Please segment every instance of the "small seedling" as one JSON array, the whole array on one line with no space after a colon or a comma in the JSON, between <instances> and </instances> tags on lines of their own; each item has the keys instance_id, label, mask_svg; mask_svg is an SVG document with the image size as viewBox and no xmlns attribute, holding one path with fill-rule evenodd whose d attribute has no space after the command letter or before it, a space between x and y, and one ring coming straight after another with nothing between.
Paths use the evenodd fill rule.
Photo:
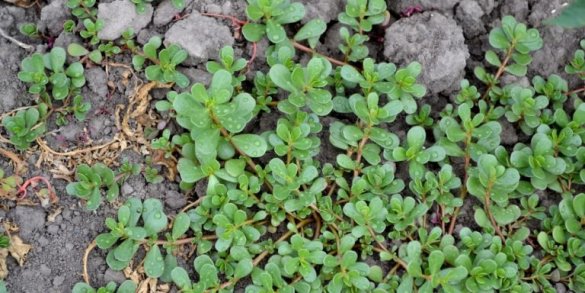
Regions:
<instances>
[{"instance_id":1,"label":"small seedling","mask_svg":"<svg viewBox=\"0 0 585 293\"><path fill-rule=\"evenodd\" d=\"M110 203L117 198L119 194L119 186L116 180L114 172L106 166L100 163L98 163L91 167L84 164L77 167L75 177L77 181L68 184L66 188L68 194L77 197L86 201L86 208L89 210L95 210L102 204L102 189L106 189L106 198Z\"/></svg>"},{"instance_id":2,"label":"small seedling","mask_svg":"<svg viewBox=\"0 0 585 293\"><path fill-rule=\"evenodd\" d=\"M55 47L50 52L43 55L36 53L31 56L24 59L21 64L21 70L18 75L19 79L24 82L30 84L29 88L29 92L33 94L38 94L46 103L51 104L51 98L58 100L62 100L72 95L79 93L81 87L85 84L84 69L80 62L75 62L65 67L66 57L66 53L64 49L59 47Z\"/></svg>"},{"instance_id":3,"label":"small seedling","mask_svg":"<svg viewBox=\"0 0 585 293\"><path fill-rule=\"evenodd\" d=\"M72 290L72 293L132 293L136 291L137 287L136 283L130 280L126 280L118 287L116 283L112 281L108 283L105 287L101 287L96 290L92 287L86 283L76 283Z\"/></svg>"},{"instance_id":4,"label":"small seedling","mask_svg":"<svg viewBox=\"0 0 585 293\"><path fill-rule=\"evenodd\" d=\"M28 109L19 111L13 116L7 116L2 120L2 124L8 132L10 136L10 140L18 150L22 151L28 149L31 143L43 134L45 133L46 127L41 115L46 115L35 108L30 108Z\"/></svg>"},{"instance_id":5,"label":"small seedling","mask_svg":"<svg viewBox=\"0 0 585 293\"><path fill-rule=\"evenodd\" d=\"M176 70L176 66L182 63L188 56L187 52L178 46L173 44L168 47L161 50L157 55L157 50L162 46L162 40L158 37L153 37L144 45L142 54L134 56L132 62L136 70L141 70L146 60L150 60L155 65L146 66L145 73L148 80L163 82L163 83L172 82L176 83L179 87L186 87L189 83L188 77Z\"/></svg>"}]
</instances>

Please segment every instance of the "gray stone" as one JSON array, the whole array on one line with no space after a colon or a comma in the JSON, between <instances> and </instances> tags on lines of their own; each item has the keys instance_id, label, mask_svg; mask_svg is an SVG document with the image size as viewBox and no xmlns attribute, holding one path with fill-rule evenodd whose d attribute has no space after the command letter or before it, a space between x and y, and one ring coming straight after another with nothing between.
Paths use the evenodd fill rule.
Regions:
<instances>
[{"instance_id":1,"label":"gray stone","mask_svg":"<svg viewBox=\"0 0 585 293\"><path fill-rule=\"evenodd\" d=\"M77 140L82 132L83 132L83 126L77 125L77 123L69 123L69 124L65 126L60 129L60 134L68 141L72 141L70 142L77 141Z\"/></svg>"},{"instance_id":2,"label":"gray stone","mask_svg":"<svg viewBox=\"0 0 585 293\"><path fill-rule=\"evenodd\" d=\"M51 35L56 36L60 34L63 30L63 24L69 17L69 11L66 6L66 0L54 0L49 4L44 6L41 10L40 20L38 23L38 27L40 31L48 30Z\"/></svg>"},{"instance_id":3,"label":"gray stone","mask_svg":"<svg viewBox=\"0 0 585 293\"><path fill-rule=\"evenodd\" d=\"M57 287L61 285L61 283L62 285L65 279L63 276L58 276L53 279L53 286Z\"/></svg>"},{"instance_id":4,"label":"gray stone","mask_svg":"<svg viewBox=\"0 0 585 293\"><path fill-rule=\"evenodd\" d=\"M136 39L137 42L142 45L146 44L152 37L157 36L162 38L163 36L158 33L157 31L150 29L143 29L137 34Z\"/></svg>"},{"instance_id":5,"label":"gray stone","mask_svg":"<svg viewBox=\"0 0 585 293\"><path fill-rule=\"evenodd\" d=\"M131 27L135 33L137 33L149 24L152 18L153 13L153 9L151 5L147 4L144 12L138 13L134 4L128 0L117 0L110 3L100 3L98 6L98 18L104 20L104 26L102 30L98 32L98 38L105 40L114 40L120 37L124 31Z\"/></svg>"},{"instance_id":6,"label":"gray stone","mask_svg":"<svg viewBox=\"0 0 585 293\"><path fill-rule=\"evenodd\" d=\"M218 54L220 49L225 46L234 44L234 39L229 28L213 18L204 16L194 12L187 18L179 21L172 25L165 35L165 43L169 45L173 43L179 45L187 51L190 56L200 62L211 58L215 58Z\"/></svg>"},{"instance_id":7,"label":"gray stone","mask_svg":"<svg viewBox=\"0 0 585 293\"><path fill-rule=\"evenodd\" d=\"M50 234L57 234L59 231L59 226L55 225L49 225L48 229L47 227L47 232Z\"/></svg>"},{"instance_id":8,"label":"gray stone","mask_svg":"<svg viewBox=\"0 0 585 293\"><path fill-rule=\"evenodd\" d=\"M298 2L304 3L305 9L305 15L301 22L305 23L313 19L320 19L327 23L333 20L337 19L339 12L340 14L345 6L345 2L341 0L330 0L326 1L320 0L302 0Z\"/></svg>"},{"instance_id":9,"label":"gray stone","mask_svg":"<svg viewBox=\"0 0 585 293\"><path fill-rule=\"evenodd\" d=\"M62 32L61 32L57 38L54 43L54 47L58 47L67 48L69 44L74 43L83 43L83 40L78 36L75 34L64 31ZM67 56L70 57L72 56Z\"/></svg>"},{"instance_id":10,"label":"gray stone","mask_svg":"<svg viewBox=\"0 0 585 293\"><path fill-rule=\"evenodd\" d=\"M502 144L507 145L515 145L518 141L518 136L516 132L517 126L513 125L505 119L500 119L499 121L502 128L501 141Z\"/></svg>"},{"instance_id":11,"label":"gray stone","mask_svg":"<svg viewBox=\"0 0 585 293\"><path fill-rule=\"evenodd\" d=\"M113 270L109 268L105 271L104 276L104 282L107 283L113 281L119 284L125 281L127 279L126 278L123 273L124 272L116 271Z\"/></svg>"},{"instance_id":12,"label":"gray stone","mask_svg":"<svg viewBox=\"0 0 585 293\"><path fill-rule=\"evenodd\" d=\"M50 276L51 274L51 269L45 264L43 264L41 265L39 270L42 275L46 276Z\"/></svg>"},{"instance_id":13,"label":"gray stone","mask_svg":"<svg viewBox=\"0 0 585 293\"><path fill-rule=\"evenodd\" d=\"M408 18L401 19L392 25L386 30L384 55L392 62L406 65L411 62L417 61L421 63L423 68L418 81L426 86L430 94L435 94L441 92L449 93L458 88L460 80L463 79L466 60L469 56L468 48L465 44L462 30L453 19L438 13L425 12Z\"/></svg>"},{"instance_id":14,"label":"gray stone","mask_svg":"<svg viewBox=\"0 0 585 293\"><path fill-rule=\"evenodd\" d=\"M155 11L154 10L153 24L158 27L163 26L171 22L175 15L182 12L185 9L178 9L174 6L170 0L165 0L160 3L157 7ZM189 6L193 0L185 0L185 7Z\"/></svg>"},{"instance_id":15,"label":"gray stone","mask_svg":"<svg viewBox=\"0 0 585 293\"><path fill-rule=\"evenodd\" d=\"M24 240L30 240L34 234L34 231L41 229L44 227L46 219L46 215L44 210L40 208L29 207L21 206L17 206L14 210L14 214L15 220L17 224L20 228L20 234Z\"/></svg>"},{"instance_id":16,"label":"gray stone","mask_svg":"<svg viewBox=\"0 0 585 293\"><path fill-rule=\"evenodd\" d=\"M128 182L124 182L123 186L122 184L121 192L123 196L131 195L134 191L134 189Z\"/></svg>"},{"instance_id":17,"label":"gray stone","mask_svg":"<svg viewBox=\"0 0 585 293\"><path fill-rule=\"evenodd\" d=\"M557 293L563 293L567 292L566 286L562 283L556 283L555 285L555 289Z\"/></svg>"},{"instance_id":18,"label":"gray stone","mask_svg":"<svg viewBox=\"0 0 585 293\"><path fill-rule=\"evenodd\" d=\"M476 1L472 0L463 0L457 8L456 11L456 18L463 29L464 33L467 38L473 38L477 36L485 34L487 32L484 26L483 22L481 18L485 15L483 10L481 6Z\"/></svg>"}]
</instances>

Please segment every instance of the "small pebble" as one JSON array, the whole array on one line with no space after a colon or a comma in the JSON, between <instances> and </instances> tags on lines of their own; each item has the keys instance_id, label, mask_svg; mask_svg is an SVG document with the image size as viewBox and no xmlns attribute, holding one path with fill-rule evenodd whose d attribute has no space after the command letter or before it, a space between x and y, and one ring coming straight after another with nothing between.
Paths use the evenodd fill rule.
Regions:
<instances>
[{"instance_id":1,"label":"small pebble","mask_svg":"<svg viewBox=\"0 0 585 293\"><path fill-rule=\"evenodd\" d=\"M58 276L54 278L53 282L53 286L58 286L62 285L65 279L63 276Z\"/></svg>"},{"instance_id":2,"label":"small pebble","mask_svg":"<svg viewBox=\"0 0 585 293\"><path fill-rule=\"evenodd\" d=\"M47 228L47 232L50 234L57 234L59 231L59 227L56 225L51 225Z\"/></svg>"},{"instance_id":3,"label":"small pebble","mask_svg":"<svg viewBox=\"0 0 585 293\"><path fill-rule=\"evenodd\" d=\"M51 270L47 265L43 264L41 265L39 270L42 275L47 276L51 275Z\"/></svg>"}]
</instances>

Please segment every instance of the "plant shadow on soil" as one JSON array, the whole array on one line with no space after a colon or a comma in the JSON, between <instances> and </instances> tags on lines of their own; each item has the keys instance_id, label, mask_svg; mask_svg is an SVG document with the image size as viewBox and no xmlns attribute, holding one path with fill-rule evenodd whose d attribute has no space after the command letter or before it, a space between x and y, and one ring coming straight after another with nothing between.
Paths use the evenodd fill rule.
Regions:
<instances>
[{"instance_id":1,"label":"plant shadow on soil","mask_svg":"<svg viewBox=\"0 0 585 293\"><path fill-rule=\"evenodd\" d=\"M105 230L104 219L115 215L115 205L105 204L96 212L85 211L78 201L65 193L66 180L52 179L52 183L60 199L56 207L23 206L11 201L1 201L0 220L7 219L18 224L22 239L33 246L23 267L19 267L13 260L8 259L9 275L6 281L11 292L69 292L76 282L82 281L82 257L87 246L97 235ZM529 77L536 74L545 75L562 71L562 67L577 47L579 39L585 35L583 30L574 31L542 26L542 20L550 16L550 11L561 4L559 0L516 0L510 1L476 0L422 1L390 1L389 6L394 16L409 5L421 3L427 12L414 16L407 21L412 24L400 27L402 35L415 34L419 21L423 26L438 14L460 33L439 35L448 38L464 38L463 48L465 52L463 60L445 60L460 63L460 71L441 77L441 84L429 89L433 93L420 100L419 104L430 104L435 120L446 103L453 95L459 81L463 75L471 79L473 67L482 62L487 43L487 33L503 14L512 14L519 20L541 28L546 47L535 54ZM127 104L132 88L120 83L122 70L111 67L108 74L100 67L86 68L87 85L83 90L83 96L93 104L87 120L82 123L72 121L68 126L60 127L53 122L49 124L48 134L45 138L51 148L61 151L83 147L87 138L97 144L109 141L117 131L113 114L115 104ZM0 27L12 36L35 45L41 52L48 46L41 41L28 39L19 35L17 27L26 22L36 23L48 33L56 33L56 45L64 47L78 39L67 33L60 33L63 22L47 20L68 18L65 9L43 8L39 13L34 8L22 9L0 1ZM0 90L0 114L34 102L17 78L20 61L29 53L3 38L0 38ZM167 214L172 215L182 208L190 198L180 192L177 183L166 180L159 184L149 184L139 175L128 179L121 187L121 202L130 196L141 198L159 198L164 202ZM390 40L371 43L370 54L392 62L403 63L417 57L431 59L444 53L434 48L433 42L423 43L425 55L410 54L421 51L419 42L410 42L406 39ZM334 54L338 42L336 18L343 1L337 0L316 1L304 0L313 15L330 21L328 31L318 51ZM229 14L243 18L245 1L188 0L187 14L193 11ZM172 25L173 11L168 9L168 0L155 7L153 21L137 32L138 43L143 42L153 35L164 35ZM122 273L109 270L105 262L105 253L96 248L89 258L88 267L92 284L103 285L110 281L122 282L125 278ZM192 82L208 82L210 77L205 71L205 61L216 57L219 46L206 53L203 59L192 58L181 70L187 74ZM51 179L50 165L44 164L39 168L34 167L40 154L37 149L24 155L30 168L23 178L41 175ZM508 146L527 139L515 128L503 122L502 142ZM459 220L459 226L476 227L473 217L474 199L468 199ZM326 131L321 134L322 150L318 160L332 162L337 152L328 142L328 135ZM277 115L264 113L256 123L262 129L276 124ZM125 158L137 163L144 163L141 154L128 150L120 154L118 162ZM250 47L241 40L235 40L236 54L249 57ZM407 126L401 119L391 126L391 130L403 138ZM10 174L12 170L7 158L0 158L0 167ZM427 64L423 63L425 72L441 69L442 64ZM347 118L341 116L323 118L324 125ZM165 91L152 91L154 99L164 99ZM57 7L63 7L65 0L53 0L50 4ZM116 62L130 63L129 56L116 57ZM401 53L399 61L381 56ZM407 170L398 170L397 177L406 179ZM218 25L229 29L229 21L216 21ZM201 48L185 48L193 51L211 49L204 44ZM56 209L61 209L60 213L49 222L48 216L54 214ZM462 174L461 163L455 165L457 174ZM238 284L236 291L242 291L246 284ZM509 80L508 82L526 83L528 80ZM223 40L215 40L216 46L222 45ZM545 204L553 204L555 200L545 200ZM199 194L202 189L200 185L194 193ZM462 58L456 53L453 58Z\"/></svg>"}]
</instances>

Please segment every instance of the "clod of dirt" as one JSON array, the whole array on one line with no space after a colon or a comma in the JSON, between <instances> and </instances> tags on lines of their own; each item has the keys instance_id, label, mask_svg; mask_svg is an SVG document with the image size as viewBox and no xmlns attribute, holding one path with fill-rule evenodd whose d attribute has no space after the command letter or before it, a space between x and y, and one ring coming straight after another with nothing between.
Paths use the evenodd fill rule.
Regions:
<instances>
[{"instance_id":1,"label":"clod of dirt","mask_svg":"<svg viewBox=\"0 0 585 293\"><path fill-rule=\"evenodd\" d=\"M399 0L397 1L390 1L389 5L389 9L398 14L407 10L408 8L418 6L424 10L422 11L431 10L437 10L446 13L452 13L453 9L461 0L439 0L441 1L433 0Z\"/></svg>"},{"instance_id":2,"label":"clod of dirt","mask_svg":"<svg viewBox=\"0 0 585 293\"><path fill-rule=\"evenodd\" d=\"M128 0L119 0L109 3L100 3L98 6L98 19L102 19L104 22L104 26L102 30L98 32L98 38L105 40L114 40L120 37L124 31L131 27L135 33L137 33L149 24L152 18L153 12L153 7L149 4L145 4L145 11L141 13L138 13L134 4Z\"/></svg>"},{"instance_id":3,"label":"clod of dirt","mask_svg":"<svg viewBox=\"0 0 585 293\"><path fill-rule=\"evenodd\" d=\"M327 23L331 21L336 19L339 13L341 13L344 6L344 1L338 0L301 0L299 2L304 4L306 13L304 17L300 22L305 23L313 19L320 19Z\"/></svg>"},{"instance_id":4,"label":"clod of dirt","mask_svg":"<svg viewBox=\"0 0 585 293\"><path fill-rule=\"evenodd\" d=\"M211 58L215 58L218 54L220 49L224 46L231 45L235 42L228 26L222 24L214 18L203 16L199 13L193 12L188 18L179 21L172 25L165 35L165 44L174 43L179 45L187 51L189 55L198 61L202 61Z\"/></svg>"},{"instance_id":5,"label":"clod of dirt","mask_svg":"<svg viewBox=\"0 0 585 293\"><path fill-rule=\"evenodd\" d=\"M547 26L540 29L542 37L546 41L541 49L533 54L533 61L528 68L532 70L536 73L545 77L553 73L562 72L564 71L564 65L568 63L573 56L574 52L579 48L579 42L585 33L585 29L575 30L565 30L561 28L552 26ZM570 82L575 80L568 79ZM564 44L561 46L558 44Z\"/></svg>"},{"instance_id":6,"label":"clod of dirt","mask_svg":"<svg viewBox=\"0 0 585 293\"><path fill-rule=\"evenodd\" d=\"M574 53L579 47L579 42L585 34L585 29L564 29L554 26L543 25L543 21L557 14L560 10L561 4L567 1L559 0L550 1L548 0L541 0L533 6L530 14L528 18L529 23L534 26L542 26L539 30L544 40L543 48L534 53L533 60L529 68L535 73L546 77L551 74L564 71L564 66L572 57ZM569 79L569 83L576 81Z\"/></svg>"},{"instance_id":7,"label":"clod of dirt","mask_svg":"<svg viewBox=\"0 0 585 293\"><path fill-rule=\"evenodd\" d=\"M179 10L174 6L170 0L165 0L159 4L154 12L153 24L158 27L164 26L165 25L172 21L174 17L183 11L184 9ZM193 0L185 0L185 7L189 6Z\"/></svg>"},{"instance_id":8,"label":"clod of dirt","mask_svg":"<svg viewBox=\"0 0 585 293\"><path fill-rule=\"evenodd\" d=\"M491 13L494 9L496 5L495 0L477 0L478 4L482 7L486 15Z\"/></svg>"},{"instance_id":9,"label":"clod of dirt","mask_svg":"<svg viewBox=\"0 0 585 293\"><path fill-rule=\"evenodd\" d=\"M516 132L517 127L516 127L505 119L500 119L499 122L502 127L501 142L504 145L508 145L512 146L516 144L518 141L518 136Z\"/></svg>"},{"instance_id":10,"label":"clod of dirt","mask_svg":"<svg viewBox=\"0 0 585 293\"><path fill-rule=\"evenodd\" d=\"M453 19L438 13L425 12L408 18L403 18L392 25L386 30L384 55L392 62L404 65L414 61L421 62L423 69L419 81L426 86L430 94L435 94L441 92L450 92L458 88L459 81L463 78L466 61L469 55L462 30Z\"/></svg>"},{"instance_id":11,"label":"clod of dirt","mask_svg":"<svg viewBox=\"0 0 585 293\"><path fill-rule=\"evenodd\" d=\"M342 58L343 56L339 49L339 45L343 43L342 39L338 31L344 26L340 23L336 23L336 24L329 26L324 39L324 45L328 50L328 55L334 58Z\"/></svg>"},{"instance_id":12,"label":"clod of dirt","mask_svg":"<svg viewBox=\"0 0 585 293\"><path fill-rule=\"evenodd\" d=\"M64 31L59 34L59 36L55 39L54 46L54 47L58 47L67 48L69 44L74 43L83 43L83 39L81 39L78 35L68 32ZM73 58L72 56L68 56L68 58Z\"/></svg>"},{"instance_id":13,"label":"clod of dirt","mask_svg":"<svg viewBox=\"0 0 585 293\"><path fill-rule=\"evenodd\" d=\"M464 31L465 37L469 38L473 38L482 35L486 34L487 31L485 27L481 18L485 15L484 10L477 1L471 0L463 0L456 9L456 18L461 25Z\"/></svg>"},{"instance_id":14,"label":"clod of dirt","mask_svg":"<svg viewBox=\"0 0 585 293\"><path fill-rule=\"evenodd\" d=\"M15 108L19 99L19 95L25 90L20 86L21 84L16 76L19 69L18 63L19 65L20 51L16 45L10 44L0 45L0 64L2 64L2 70L0 70L0 87L2 90L2 97L0 100L0 112L3 113ZM1 39L0 43L7 41L3 39Z\"/></svg>"},{"instance_id":15,"label":"clod of dirt","mask_svg":"<svg viewBox=\"0 0 585 293\"><path fill-rule=\"evenodd\" d=\"M33 238L33 234L34 236L36 230L44 228L46 215L44 210L40 208L35 207L17 206L14 210L14 216L17 226L20 227L20 235L26 242Z\"/></svg>"},{"instance_id":16,"label":"clod of dirt","mask_svg":"<svg viewBox=\"0 0 585 293\"><path fill-rule=\"evenodd\" d=\"M209 84L212 78L211 74L208 72L204 70L196 68L190 67L188 68L181 68L180 71L184 74L189 77L190 81L194 83L196 83Z\"/></svg>"},{"instance_id":17,"label":"clod of dirt","mask_svg":"<svg viewBox=\"0 0 585 293\"><path fill-rule=\"evenodd\" d=\"M22 20L25 16L25 10L22 8L17 7L13 6L6 6L4 7L0 7L0 28L4 28L5 29L15 24L15 20L17 20L22 21Z\"/></svg>"},{"instance_id":18,"label":"clod of dirt","mask_svg":"<svg viewBox=\"0 0 585 293\"><path fill-rule=\"evenodd\" d=\"M108 93L107 82L107 77L105 72L102 68L98 67L93 67L85 70L85 74L88 85L91 90L92 91L97 94L101 97L106 97Z\"/></svg>"},{"instance_id":19,"label":"clod of dirt","mask_svg":"<svg viewBox=\"0 0 585 293\"><path fill-rule=\"evenodd\" d=\"M185 206L187 202L186 199L185 195L182 194L174 190L169 190L166 194L165 200L165 204L171 208L172 209L179 209Z\"/></svg>"},{"instance_id":20,"label":"clod of dirt","mask_svg":"<svg viewBox=\"0 0 585 293\"><path fill-rule=\"evenodd\" d=\"M70 16L69 12L66 8L66 0L54 0L47 5L42 8L39 21L37 25L40 31L45 31L46 28L50 35L55 36L59 35L60 32L63 31L63 24Z\"/></svg>"},{"instance_id":21,"label":"clod of dirt","mask_svg":"<svg viewBox=\"0 0 585 293\"><path fill-rule=\"evenodd\" d=\"M81 126L74 122L70 122L69 124L65 126L60 129L60 133L66 141L72 142L76 142L80 135L82 134L83 130L82 126Z\"/></svg>"},{"instance_id":22,"label":"clod of dirt","mask_svg":"<svg viewBox=\"0 0 585 293\"><path fill-rule=\"evenodd\" d=\"M123 272L119 271L115 271L108 268L105 272L103 278L104 278L104 282L107 283L113 281L119 284L125 281L126 279Z\"/></svg>"},{"instance_id":23,"label":"clod of dirt","mask_svg":"<svg viewBox=\"0 0 585 293\"><path fill-rule=\"evenodd\" d=\"M516 19L523 20L528 16L529 8L528 1L526 0L507 0L509 1L504 1L501 7L500 6L501 15L511 15L515 17Z\"/></svg>"}]
</instances>

